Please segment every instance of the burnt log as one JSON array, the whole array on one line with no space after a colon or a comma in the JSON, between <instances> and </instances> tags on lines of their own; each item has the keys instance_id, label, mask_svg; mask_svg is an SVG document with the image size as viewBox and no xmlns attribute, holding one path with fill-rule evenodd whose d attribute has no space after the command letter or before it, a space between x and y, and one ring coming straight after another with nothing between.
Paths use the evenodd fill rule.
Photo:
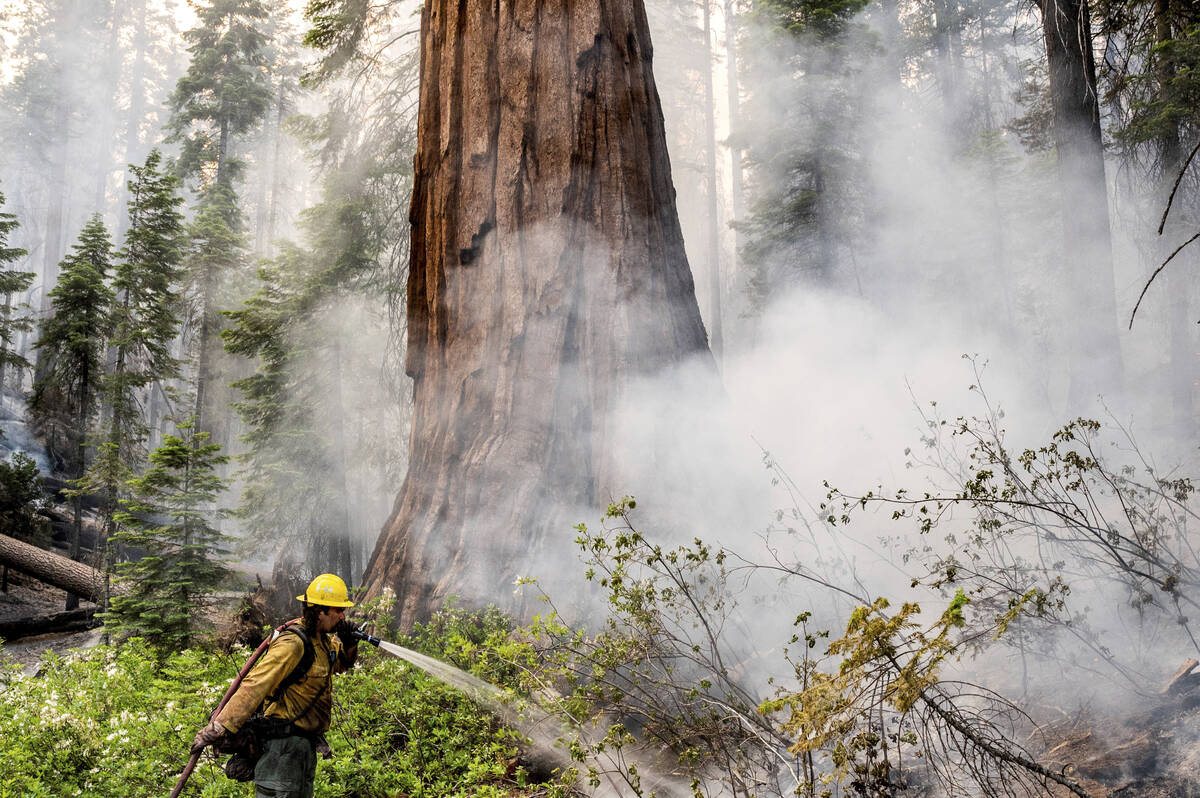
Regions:
<instances>
[{"instance_id":1,"label":"burnt log","mask_svg":"<svg viewBox=\"0 0 1200 798\"><path fill-rule=\"evenodd\" d=\"M87 565L5 535L0 535L0 564L29 575L41 581L97 603L102 603L105 593L105 579L101 572Z\"/></svg>"},{"instance_id":2,"label":"burnt log","mask_svg":"<svg viewBox=\"0 0 1200 798\"><path fill-rule=\"evenodd\" d=\"M35 616L9 621L0 622L0 639L10 641L25 637L44 634L80 631L91 628L97 624L95 617L96 607L57 612L46 615Z\"/></svg>"}]
</instances>

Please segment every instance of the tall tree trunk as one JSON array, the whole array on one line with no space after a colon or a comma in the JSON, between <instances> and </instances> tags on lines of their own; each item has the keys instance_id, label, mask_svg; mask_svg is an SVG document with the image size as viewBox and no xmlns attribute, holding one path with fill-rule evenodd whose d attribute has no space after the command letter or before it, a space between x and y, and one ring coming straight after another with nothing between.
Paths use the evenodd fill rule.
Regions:
<instances>
[{"instance_id":1,"label":"tall tree trunk","mask_svg":"<svg viewBox=\"0 0 1200 798\"><path fill-rule=\"evenodd\" d=\"M886 66L885 75L888 89L902 89L905 64L904 53L904 44L902 40L902 29L899 13L899 0L879 0L881 36Z\"/></svg>"},{"instance_id":2,"label":"tall tree trunk","mask_svg":"<svg viewBox=\"0 0 1200 798\"><path fill-rule=\"evenodd\" d=\"M272 143L271 170L268 199L265 220L265 251L273 254L275 250L274 242L277 235L280 200L281 194L286 191L286 175L283 166L283 146L284 137L283 122L287 115L289 104L286 90L281 81L275 123L275 130Z\"/></svg>"},{"instance_id":3,"label":"tall tree trunk","mask_svg":"<svg viewBox=\"0 0 1200 798\"><path fill-rule=\"evenodd\" d=\"M985 169L990 219L989 245L991 288L997 301L1002 329L1007 333L1015 330L1016 322L1012 290L1013 283L1007 250L1008 228L1004 211L1000 201L1001 183L997 153L998 145L993 144L988 147L985 157ZM979 13L980 54L982 77L981 98L985 130L991 133L997 130L993 105L993 96L996 89L990 62L990 48L991 32L987 23L988 13Z\"/></svg>"},{"instance_id":4,"label":"tall tree trunk","mask_svg":"<svg viewBox=\"0 0 1200 798\"><path fill-rule=\"evenodd\" d=\"M77 437L76 460L73 470L73 478L77 480L83 477L86 467L87 424L90 399L88 385L91 378L89 370L85 368L81 376L82 388L76 418L76 428L75 433ZM81 552L82 524L82 495L77 494L72 497L73 520L69 552L71 560L78 560ZM79 596L69 592L66 597L65 610L75 610L79 604Z\"/></svg>"},{"instance_id":5,"label":"tall tree trunk","mask_svg":"<svg viewBox=\"0 0 1200 798\"><path fill-rule=\"evenodd\" d=\"M349 507L350 486L347 476L345 421L345 412L342 391L343 381L341 347L340 340L335 339L332 352L333 404L331 408L334 456L334 463L337 469L335 486L336 504L334 519L338 526L334 531L334 558L335 572L340 574L351 587L357 580L358 574L354 572L352 560L353 533Z\"/></svg>"},{"instance_id":6,"label":"tall tree trunk","mask_svg":"<svg viewBox=\"0 0 1200 798\"><path fill-rule=\"evenodd\" d=\"M198 349L195 368L196 380L193 421L195 430L208 432L213 436L213 424L207 412L211 400L208 395L212 369L210 339L216 334L212 307L216 281L213 267L206 264L201 282L198 313L200 318Z\"/></svg>"},{"instance_id":7,"label":"tall tree trunk","mask_svg":"<svg viewBox=\"0 0 1200 798\"><path fill-rule=\"evenodd\" d=\"M53 141L50 150L53 154L48 200L42 274L42 310L47 311L50 306L49 292L57 282L59 264L63 257L66 205L69 193L68 178L68 167L70 108L65 97L60 96L55 103L54 120L55 129L51 134Z\"/></svg>"},{"instance_id":8,"label":"tall tree trunk","mask_svg":"<svg viewBox=\"0 0 1200 798\"><path fill-rule=\"evenodd\" d=\"M725 0L724 7L727 94L729 118L730 140L731 181L730 186L732 219L734 223L732 257L728 271L731 278L736 281L739 270L739 263L742 241L739 223L745 218L745 206L743 182L742 150L738 138L740 134L740 88L737 49L738 16L732 0Z\"/></svg>"},{"instance_id":9,"label":"tall tree trunk","mask_svg":"<svg viewBox=\"0 0 1200 798\"><path fill-rule=\"evenodd\" d=\"M3 402L3 398L6 374L6 365L4 359L0 358L0 402ZM4 318L8 318L12 311L12 294L7 292L4 296ZM0 354L7 355L12 345L9 341L0 341ZM18 374L18 392L20 387ZM18 370L15 366L13 370Z\"/></svg>"},{"instance_id":10,"label":"tall tree trunk","mask_svg":"<svg viewBox=\"0 0 1200 798\"><path fill-rule=\"evenodd\" d=\"M410 468L365 574L370 595L394 586L403 627L425 616L449 593L474 601L512 602L511 580L531 552L569 543L578 513L620 493L609 415L627 383L699 353L711 363L676 210L659 99L651 71L651 44L642 0L578 0L563 4L430 0L423 6L420 98L408 293L406 370L415 382Z\"/></svg>"},{"instance_id":11,"label":"tall tree trunk","mask_svg":"<svg viewBox=\"0 0 1200 798\"><path fill-rule=\"evenodd\" d=\"M94 117L89 134L94 141L93 186L92 206L97 212L105 210L109 176L113 173L112 155L117 126L117 117L115 109L119 106L119 92L122 50L119 45L122 18L121 3L109 1L107 15L110 22L109 39L107 47L108 58L102 76L103 100L92 103Z\"/></svg>"},{"instance_id":12,"label":"tall tree trunk","mask_svg":"<svg viewBox=\"0 0 1200 798\"><path fill-rule=\"evenodd\" d=\"M230 127L228 118L223 116L220 121L219 126L217 161L215 178L214 182L218 185L225 185L227 181L226 172L227 168L228 152L230 141Z\"/></svg>"},{"instance_id":13,"label":"tall tree trunk","mask_svg":"<svg viewBox=\"0 0 1200 798\"><path fill-rule=\"evenodd\" d=\"M935 25L934 30L934 40L937 57L937 77L946 111L946 119L956 137L955 149L965 149L969 144L965 137L967 133L963 128L962 122L966 117L964 105L965 99L962 89L963 78L961 16L957 0L934 0Z\"/></svg>"},{"instance_id":14,"label":"tall tree trunk","mask_svg":"<svg viewBox=\"0 0 1200 798\"><path fill-rule=\"evenodd\" d=\"M122 170L127 170L129 165L142 163L145 157L142 150L141 135L141 126L145 112L145 101L146 51L149 46L146 19L146 0L139 0L131 10L136 23L134 42L134 56L130 70L129 85L129 108L126 116L124 161L121 165ZM127 214L118 213L118 240L123 240L129 224ZM123 185L121 195L125 197Z\"/></svg>"},{"instance_id":15,"label":"tall tree trunk","mask_svg":"<svg viewBox=\"0 0 1200 798\"><path fill-rule=\"evenodd\" d=\"M1111 238L1090 16L1087 0L1041 0L1053 112L1053 127L1063 196L1061 202L1064 238L1064 261L1069 306L1063 311L1070 328L1069 405L1075 410L1091 400L1106 385L1119 386L1122 377L1117 327Z\"/></svg>"},{"instance_id":16,"label":"tall tree trunk","mask_svg":"<svg viewBox=\"0 0 1200 798\"><path fill-rule=\"evenodd\" d=\"M722 295L722 255L718 201L719 183L717 174L715 108L713 73L714 68L711 25L711 0L702 0L703 12L703 33L705 40L705 60L704 78L705 100L706 150L705 170L707 187L706 205L707 225L707 262L709 273L710 299L708 325L710 337L709 342L714 356L719 362L723 349Z\"/></svg>"},{"instance_id":17,"label":"tall tree trunk","mask_svg":"<svg viewBox=\"0 0 1200 798\"><path fill-rule=\"evenodd\" d=\"M44 131L48 141L47 147L49 183L46 193L47 199L43 257L42 280L43 289L41 310L46 311L50 306L49 292L57 282L59 265L66 247L66 233L72 172L69 168L72 108L77 96L72 86L78 75L78 46L72 43L83 26L83 0L62 0L61 4L53 10L55 21L51 53L57 68L55 80L51 129Z\"/></svg>"},{"instance_id":18,"label":"tall tree trunk","mask_svg":"<svg viewBox=\"0 0 1200 798\"><path fill-rule=\"evenodd\" d=\"M1197 357L1188 316L1188 301L1193 275L1187 270L1179 268L1165 275L1169 290L1168 329L1169 344L1168 377L1174 427L1178 432L1190 432L1195 429L1194 393L1197 376ZM1170 101L1171 85L1176 76L1176 64L1162 47L1176 37L1172 0L1154 0L1155 39L1159 46L1157 69L1160 96L1165 104ZM1161 168L1159 198L1165 207L1183 161L1180 129L1177 119L1168 117L1158 142ZM1186 237L1186 225L1180 224L1181 214L1176 213L1165 227L1158 253L1160 262L1168 257L1180 239Z\"/></svg>"}]
</instances>

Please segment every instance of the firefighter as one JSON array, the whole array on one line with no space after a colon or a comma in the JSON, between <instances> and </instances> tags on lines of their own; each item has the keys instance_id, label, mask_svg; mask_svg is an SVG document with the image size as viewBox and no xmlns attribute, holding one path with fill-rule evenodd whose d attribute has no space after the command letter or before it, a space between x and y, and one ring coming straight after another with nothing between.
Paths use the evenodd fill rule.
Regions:
<instances>
[{"instance_id":1,"label":"firefighter","mask_svg":"<svg viewBox=\"0 0 1200 798\"><path fill-rule=\"evenodd\" d=\"M248 780L252 766L257 798L312 798L317 754L329 759L332 755L323 736L330 726L333 674L351 668L357 657L357 639L353 636L354 626L344 618L345 610L352 606L344 580L333 574L321 574L312 581L303 595L296 597L303 605L302 615L276 634L268 649L217 716L195 736L192 748L193 755L214 744L219 747L242 731L241 738L250 737L250 753L237 753L226 770L231 777Z\"/></svg>"}]
</instances>

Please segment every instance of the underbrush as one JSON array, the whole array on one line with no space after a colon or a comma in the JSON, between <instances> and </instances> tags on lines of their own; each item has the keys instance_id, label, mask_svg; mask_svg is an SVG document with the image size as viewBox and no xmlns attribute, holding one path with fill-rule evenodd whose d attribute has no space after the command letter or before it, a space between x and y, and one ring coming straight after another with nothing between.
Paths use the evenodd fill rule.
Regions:
<instances>
[{"instance_id":1,"label":"underbrush","mask_svg":"<svg viewBox=\"0 0 1200 798\"><path fill-rule=\"evenodd\" d=\"M168 795L187 760L191 741L250 652L243 648L227 654L198 650L179 651L162 659L140 639L133 639L117 647L103 646L65 658L49 657L38 677L23 676L18 666L4 665L0 677L0 798L74 797L125 798ZM336 677L334 717L328 740L336 756L318 764L315 794L320 798L355 798L530 795L522 769L516 766L516 737L462 695L401 662L364 646L356 670ZM254 787L226 779L219 763L206 754L189 781L185 796L247 798ZM449 647L460 651L479 635L465 617L445 628ZM440 653L431 633L420 642Z\"/></svg>"}]
</instances>

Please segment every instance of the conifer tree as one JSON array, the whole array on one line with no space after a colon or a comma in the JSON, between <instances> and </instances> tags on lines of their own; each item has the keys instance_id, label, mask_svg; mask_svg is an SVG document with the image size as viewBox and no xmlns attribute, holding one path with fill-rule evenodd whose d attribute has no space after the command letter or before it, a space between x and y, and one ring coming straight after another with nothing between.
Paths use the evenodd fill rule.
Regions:
<instances>
[{"instance_id":1,"label":"conifer tree","mask_svg":"<svg viewBox=\"0 0 1200 798\"><path fill-rule=\"evenodd\" d=\"M865 60L854 39L862 27L855 17L867 5L866 0L758 0L755 13L763 23L758 42L748 60L756 86L747 101L747 157L757 172L758 196L744 225L749 300L759 311L773 292L807 280L828 284L839 278L843 244L860 236L864 230L854 206L862 201L865 177L860 170L862 143L851 134L860 129L862 96L859 74ZM790 67L780 76L779 63L787 63ZM788 100L777 108L781 96Z\"/></svg>"},{"instance_id":2,"label":"conifer tree","mask_svg":"<svg viewBox=\"0 0 1200 798\"><path fill-rule=\"evenodd\" d=\"M194 411L198 428L211 430L211 419L208 411L213 404L210 399L215 379L213 363L220 344L214 339L220 332L221 323L218 314L220 292L224 282L245 264L246 247L237 195L231 185L213 184L202 196L193 221L189 228L189 250L186 262L191 325L196 331L191 343L194 352L195 384Z\"/></svg>"},{"instance_id":3,"label":"conifer tree","mask_svg":"<svg viewBox=\"0 0 1200 798\"><path fill-rule=\"evenodd\" d=\"M20 225L13 214L0 211L0 293L5 297L0 313L0 392L2 392L6 375L11 371L19 371L29 368L30 363L12 347L17 333L31 329L32 325L30 318L23 312L26 306L22 303L14 304L13 295L27 290L35 277L34 273L16 270L12 265L27 255L26 250L7 246L9 235ZM0 192L0 208L4 207L4 195Z\"/></svg>"},{"instance_id":4,"label":"conifer tree","mask_svg":"<svg viewBox=\"0 0 1200 798\"><path fill-rule=\"evenodd\" d=\"M307 559L316 568L339 572L350 578L354 571L347 494L341 386L344 379L340 336L324 313L333 300L377 269L377 240L369 224L370 204L364 197L342 196L331 186L325 201L302 214L309 250L287 243L281 254L259 272L262 287L237 310L225 314L234 324L221 333L228 352L260 361L256 373L232 383L242 396L234 405L247 429L241 439L250 447L241 458L243 491L237 514L250 531L263 539L305 542Z\"/></svg>"},{"instance_id":5,"label":"conifer tree","mask_svg":"<svg viewBox=\"0 0 1200 798\"><path fill-rule=\"evenodd\" d=\"M130 588L124 595L114 596L104 622L109 630L121 634L143 636L163 651L188 647L203 624L201 611L228 570L217 558L217 548L226 538L210 524L208 509L226 488L215 470L229 459L220 453L220 446L209 442L209 434L198 431L190 421L179 426L177 435L165 435L162 444L149 455L150 466L142 475L127 482L132 499L124 499L116 520L123 526L114 537L125 544L145 551L138 561L117 563L115 567L118 581Z\"/></svg>"},{"instance_id":6,"label":"conifer tree","mask_svg":"<svg viewBox=\"0 0 1200 798\"><path fill-rule=\"evenodd\" d=\"M109 313L114 294L105 281L112 267L112 248L108 231L98 213L85 226L71 254L62 262L56 287L50 292L51 315L41 323L39 338L34 347L39 351L37 374L29 406L36 426L47 441L48 452L55 448L54 443L61 445L65 469L70 479L79 480L86 472L88 432L98 409L104 369L105 348L111 328ZM82 523L81 494L73 490L74 519L70 550L73 559L79 556ZM77 606L77 597L68 596L68 608Z\"/></svg>"},{"instance_id":7,"label":"conifer tree","mask_svg":"<svg viewBox=\"0 0 1200 798\"><path fill-rule=\"evenodd\" d=\"M8 536L46 548L50 539L45 519L39 517L37 510L43 502L43 491L36 462L19 450L8 460L0 461L0 532ZM0 566L0 592L8 593L8 565Z\"/></svg>"},{"instance_id":8,"label":"conifer tree","mask_svg":"<svg viewBox=\"0 0 1200 798\"><path fill-rule=\"evenodd\" d=\"M186 74L179 81L171 99L170 139L184 142L177 164L180 175L194 181L199 193L196 218L190 232L191 244L186 266L189 273L192 326L197 331L191 343L195 350L194 361L196 373L195 408L197 428L210 429L209 407L214 378L214 337L219 331L219 290L244 260L244 227L236 187L243 166L235 154L236 141L261 123L273 96L265 73L267 37L262 32L268 14L261 0L215 0L196 7L199 25L185 34L192 57Z\"/></svg>"},{"instance_id":9,"label":"conifer tree","mask_svg":"<svg viewBox=\"0 0 1200 798\"><path fill-rule=\"evenodd\" d=\"M195 4L199 25L185 34L191 58L187 73L179 80L171 98L172 115L168 124L173 139L183 141L183 150L177 163L183 175L221 184L229 184L239 168L232 150L233 141L261 122L271 100L271 90L264 74L266 38L261 31L268 13L260 0L212 0L205 5Z\"/></svg>"},{"instance_id":10,"label":"conifer tree","mask_svg":"<svg viewBox=\"0 0 1200 798\"><path fill-rule=\"evenodd\" d=\"M145 458L145 442L149 432L142 403L148 388L178 375L179 365L170 348L180 327L178 281L180 277L184 231L177 177L161 171L161 154L154 149L141 167L130 165L128 228L121 257L114 270L113 285L115 300L111 313L112 335L108 343L111 365L104 379L103 396L106 414L104 437L86 477L86 490L104 495L104 537L112 534L112 522L120 489Z\"/></svg>"}]
</instances>

